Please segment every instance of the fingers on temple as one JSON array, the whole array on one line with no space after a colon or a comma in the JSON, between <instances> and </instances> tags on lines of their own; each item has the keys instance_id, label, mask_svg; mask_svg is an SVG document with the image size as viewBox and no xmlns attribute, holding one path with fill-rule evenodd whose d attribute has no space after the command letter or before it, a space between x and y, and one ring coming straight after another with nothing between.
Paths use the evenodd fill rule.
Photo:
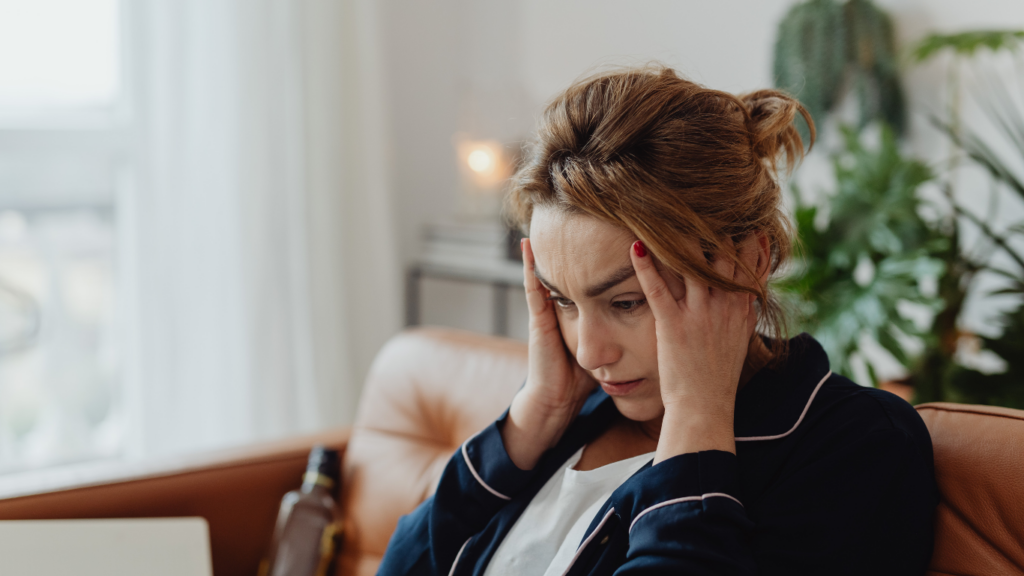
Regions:
<instances>
[{"instance_id":1,"label":"fingers on temple","mask_svg":"<svg viewBox=\"0 0 1024 576\"><path fill-rule=\"evenodd\" d=\"M630 258L644 294L656 318L671 314L678 310L676 302L668 286L654 264L653 259L641 241L637 241L630 247Z\"/></svg>"},{"instance_id":2,"label":"fingers on temple","mask_svg":"<svg viewBox=\"0 0 1024 576\"><path fill-rule=\"evenodd\" d=\"M547 292L537 278L534 271L535 263L529 238L524 238L521 243L523 258L524 287L529 310L534 314L539 313L545 309L547 301Z\"/></svg>"}]
</instances>

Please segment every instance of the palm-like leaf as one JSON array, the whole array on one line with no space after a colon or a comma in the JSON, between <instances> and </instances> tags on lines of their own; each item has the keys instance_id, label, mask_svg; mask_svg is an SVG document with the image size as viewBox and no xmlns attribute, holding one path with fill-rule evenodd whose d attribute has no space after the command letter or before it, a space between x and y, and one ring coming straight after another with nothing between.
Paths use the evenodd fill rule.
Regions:
<instances>
[{"instance_id":1,"label":"palm-like leaf","mask_svg":"<svg viewBox=\"0 0 1024 576\"><path fill-rule=\"evenodd\" d=\"M932 116L932 123L948 136L972 161L987 171L995 184L1024 200L1024 179L1015 167L1024 159L1024 104L1013 93L1005 79L988 77L978 82L977 100L990 123L1005 140L998 146L983 138L974 126L957 126ZM950 363L944 372L935 372L931 376L942 376L945 398L933 396L924 400L942 399L972 403L993 404L1024 408L1024 303L1001 316L1003 332L998 338L982 338L983 346L1006 361L1007 371L1000 374L987 374ZM967 265L994 273L1010 281L1007 287L989 292L987 296L1024 295L1024 255L1018 251L1013 240L1024 234L1024 223L1017 223L1000 231L993 228L993 224L957 203L951 193L947 192L956 214L970 220L993 245L1011 257L1019 265L1017 270L996 269L986 265L991 254ZM974 31L948 36L932 35L920 43L914 53L916 60L925 60L946 49L960 56L970 57L980 49L1016 51L1024 40L1024 31Z\"/></svg>"}]
</instances>

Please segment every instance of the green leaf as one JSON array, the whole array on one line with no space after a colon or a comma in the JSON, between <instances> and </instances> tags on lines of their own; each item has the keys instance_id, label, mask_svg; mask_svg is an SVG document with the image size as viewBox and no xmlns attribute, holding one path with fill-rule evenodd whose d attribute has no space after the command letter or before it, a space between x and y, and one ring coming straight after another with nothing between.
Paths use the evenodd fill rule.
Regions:
<instances>
[{"instance_id":1,"label":"green leaf","mask_svg":"<svg viewBox=\"0 0 1024 576\"><path fill-rule=\"evenodd\" d=\"M970 158L988 171L991 177L1007 186L1024 199L1024 182L1016 175L1014 170L1007 165L992 148L973 131L967 130L961 135L954 127L935 116L930 116L931 123L944 133L956 144L965 151ZM1024 131L1024 125L1019 128Z\"/></svg>"},{"instance_id":2,"label":"green leaf","mask_svg":"<svg viewBox=\"0 0 1024 576\"><path fill-rule=\"evenodd\" d=\"M949 35L937 34L930 34L918 43L911 51L912 58L919 63L927 60L944 50L950 50L958 55L970 57L983 48L993 51L1010 50L1016 50L1024 39L1024 30L978 30Z\"/></svg>"},{"instance_id":3,"label":"green leaf","mask_svg":"<svg viewBox=\"0 0 1024 576\"><path fill-rule=\"evenodd\" d=\"M1024 355L1024 303L1015 309L1004 314L1002 320L1003 334L998 338L982 338L985 348L995 353L1007 362L1007 371L1000 374L984 374L958 366L950 377L950 386L953 390L952 400L967 403L997 405L1020 409L1024 408L1024 362L1020 362Z\"/></svg>"},{"instance_id":4,"label":"green leaf","mask_svg":"<svg viewBox=\"0 0 1024 576\"><path fill-rule=\"evenodd\" d=\"M920 200L916 194L920 186L934 177L930 169L919 161L902 155L893 130L883 126L878 145L870 148L864 145L855 129L841 126L845 150L833 158L835 186L825 197L830 217L822 230L815 226L820 209L797 202L795 223L799 237L797 273L778 285L788 293L787 301L798 314L797 327L812 334L822 343L837 373L850 374L849 358L859 350L859 340L863 333L873 338L909 370L915 361L914 355L904 348L896 334L924 338L919 328L898 313L902 302L915 303L936 311L944 307L941 300L921 293L919 280L924 277L941 278L947 268L944 259L952 241L933 228L919 215ZM875 276L866 286L857 286L852 277L855 264L862 257L870 260L875 266Z\"/></svg>"},{"instance_id":5,"label":"green leaf","mask_svg":"<svg viewBox=\"0 0 1024 576\"><path fill-rule=\"evenodd\" d=\"M775 48L773 71L776 86L792 94L802 102L816 123L823 123L825 115L834 105L838 96L845 62L845 31L841 6L832 0L813 0L794 5L779 24ZM809 131L801 124L802 135L807 138Z\"/></svg>"},{"instance_id":6,"label":"green leaf","mask_svg":"<svg viewBox=\"0 0 1024 576\"><path fill-rule=\"evenodd\" d=\"M1018 295L1024 293L1024 286L1015 286L1001 289L993 290L986 292L986 295L990 296L1007 295Z\"/></svg>"},{"instance_id":7,"label":"green leaf","mask_svg":"<svg viewBox=\"0 0 1024 576\"><path fill-rule=\"evenodd\" d=\"M841 3L834 0L807 0L792 7L779 24L774 52L773 71L776 86L792 94L803 103L817 125L821 125L829 112L833 110L852 87L857 95L860 114L859 125L863 126L876 118L884 121L901 133L905 125L905 101L900 78L891 19L868 0L851 0ZM804 137L808 135L806 127L800 122L799 127Z\"/></svg>"},{"instance_id":8,"label":"green leaf","mask_svg":"<svg viewBox=\"0 0 1024 576\"><path fill-rule=\"evenodd\" d=\"M891 330L886 329L878 332L878 343L894 357L901 365L905 366L909 365L911 361L909 356L900 342L896 339Z\"/></svg>"}]
</instances>

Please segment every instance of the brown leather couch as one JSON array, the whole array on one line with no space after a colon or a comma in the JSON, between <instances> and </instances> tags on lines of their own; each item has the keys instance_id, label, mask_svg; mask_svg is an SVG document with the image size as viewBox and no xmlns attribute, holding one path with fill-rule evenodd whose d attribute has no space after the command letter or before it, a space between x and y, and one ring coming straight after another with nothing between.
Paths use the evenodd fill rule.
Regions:
<instances>
[{"instance_id":1,"label":"brown leather couch","mask_svg":"<svg viewBox=\"0 0 1024 576\"><path fill-rule=\"evenodd\" d=\"M445 463L462 441L497 417L509 403L526 373L526 348L519 342L446 329L415 329L395 337L380 352L368 378L354 428L241 450L219 453L148 468L109 472L102 481L50 487L41 492L0 498L0 519L138 517L201 515L209 520L216 576L254 575L266 547L281 494L298 485L309 447L321 442L344 450L341 509L344 519L344 543L337 574L373 575L399 516L409 511L430 494ZM935 552L929 574L968 576L1024 575L1024 411L940 403L917 407L932 433L942 499L937 514Z\"/></svg>"}]
</instances>

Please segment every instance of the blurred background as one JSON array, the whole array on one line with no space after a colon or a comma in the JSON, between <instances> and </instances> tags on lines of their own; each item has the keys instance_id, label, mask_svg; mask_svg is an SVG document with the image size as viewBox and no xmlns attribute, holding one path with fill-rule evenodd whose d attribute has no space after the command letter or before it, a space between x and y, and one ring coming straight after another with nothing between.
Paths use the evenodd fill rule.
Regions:
<instances>
[{"instance_id":1,"label":"blurred background","mask_svg":"<svg viewBox=\"0 0 1024 576\"><path fill-rule=\"evenodd\" d=\"M1014 0L739 0L733 1L397 0L0 0L0 473L8 478L40 467L148 459L258 441L347 424L354 415L363 379L380 345L408 324L444 325L524 339L527 326L517 236L500 223L500 194L546 102L575 79L611 66L663 62L703 85L738 93L776 85L800 97L819 124L819 143L787 185L787 202L801 239L796 263L776 281L794 317L791 332L810 331L828 348L834 369L866 385L883 386L914 402L942 400L1024 407L1024 4Z\"/></svg>"}]
</instances>

